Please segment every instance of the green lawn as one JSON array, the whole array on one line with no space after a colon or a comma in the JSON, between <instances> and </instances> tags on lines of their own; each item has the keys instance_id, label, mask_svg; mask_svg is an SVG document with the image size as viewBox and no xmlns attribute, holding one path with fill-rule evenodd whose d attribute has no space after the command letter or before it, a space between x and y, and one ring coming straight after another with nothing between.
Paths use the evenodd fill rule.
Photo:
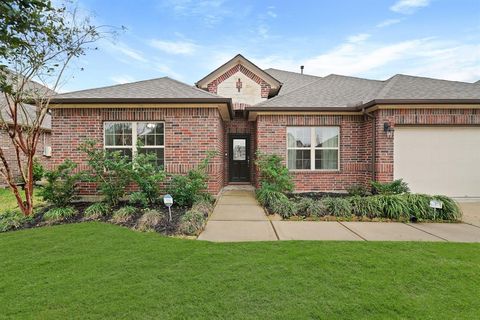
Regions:
<instances>
[{"instance_id":1,"label":"green lawn","mask_svg":"<svg viewBox=\"0 0 480 320\"><path fill-rule=\"evenodd\" d=\"M9 188L0 188L0 214L7 210L11 209L15 209L19 207L18 206L15 198L12 192ZM43 204L43 202L41 198L38 194L39 189L34 189L34 208ZM21 192L23 199L23 192Z\"/></svg>"},{"instance_id":2,"label":"green lawn","mask_svg":"<svg viewBox=\"0 0 480 320\"><path fill-rule=\"evenodd\" d=\"M229 319L396 319L477 319L480 312L480 244L367 242L276 242L221 244L166 238L154 233L140 233L116 226L99 223L82 223L20 231L0 234L0 318L35 319L123 319L198 319L224 318Z\"/></svg>"}]
</instances>

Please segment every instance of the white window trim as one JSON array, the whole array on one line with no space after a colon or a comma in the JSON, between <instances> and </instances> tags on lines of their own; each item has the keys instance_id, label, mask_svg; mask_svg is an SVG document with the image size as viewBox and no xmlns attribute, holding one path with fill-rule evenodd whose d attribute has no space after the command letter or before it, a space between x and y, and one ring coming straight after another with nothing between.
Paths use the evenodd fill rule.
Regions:
<instances>
[{"instance_id":1,"label":"white window trim","mask_svg":"<svg viewBox=\"0 0 480 320\"><path fill-rule=\"evenodd\" d=\"M286 133L286 162L288 170L294 172L313 172L311 171L320 172L340 172L341 162L340 163L341 155L341 130L340 126L287 126ZM338 167L335 169L315 169L315 150L338 150L337 161ZM338 147L316 147L316 141L315 128L338 128ZM311 146L309 147L288 147L288 128L309 128L310 132ZM288 150L310 150L310 169L292 169L288 168Z\"/></svg>"},{"instance_id":2,"label":"white window trim","mask_svg":"<svg viewBox=\"0 0 480 320\"><path fill-rule=\"evenodd\" d=\"M142 148L157 149L161 148L164 149L163 156L164 157L163 162L163 168L165 171L166 163L165 150L166 140L165 135L166 137L165 130L165 121L104 121L103 126L103 148L105 152L108 149L132 149L132 159L135 158L138 153L137 146L138 139L137 128L137 123L159 123L163 124L163 132L164 140L162 146L142 146ZM132 126L132 145L122 146L106 146L106 124L114 124L116 123L130 123Z\"/></svg>"}]
</instances>

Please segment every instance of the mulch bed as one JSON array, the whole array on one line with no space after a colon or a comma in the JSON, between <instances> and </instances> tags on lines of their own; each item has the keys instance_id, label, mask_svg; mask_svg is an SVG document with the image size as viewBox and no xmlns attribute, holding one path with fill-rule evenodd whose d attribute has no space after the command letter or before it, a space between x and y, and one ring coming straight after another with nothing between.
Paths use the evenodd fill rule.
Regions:
<instances>
[{"instance_id":1,"label":"mulch bed","mask_svg":"<svg viewBox=\"0 0 480 320\"><path fill-rule=\"evenodd\" d=\"M35 217L31 220L25 223L20 229L26 229L46 226L85 222L86 221L98 221L110 223L114 223L109 219L112 217L105 217L94 219L89 219L85 218L83 213L87 207L93 203L91 202L76 202L71 205L79 212L74 217L60 221L50 221L52 222L43 221L43 214L48 211L50 207L43 208L35 214ZM155 229L156 232L169 236L177 234L178 229L181 216L182 216L190 209L187 207L181 207L173 205L171 209L172 215L172 221L169 221L169 210L164 206L160 206L150 209L154 209L164 214L164 218L160 224ZM137 208L138 210L134 218L124 223L116 223L119 225L130 228L135 228L137 224L138 219L143 215L142 208ZM114 211L129 204L125 202L120 204L112 210Z\"/></svg>"}]
</instances>

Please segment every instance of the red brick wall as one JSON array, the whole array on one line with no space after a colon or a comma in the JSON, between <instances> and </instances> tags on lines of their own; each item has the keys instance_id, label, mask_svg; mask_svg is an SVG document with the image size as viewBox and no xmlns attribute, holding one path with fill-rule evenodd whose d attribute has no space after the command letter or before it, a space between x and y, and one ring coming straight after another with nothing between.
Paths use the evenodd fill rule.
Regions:
<instances>
[{"instance_id":1,"label":"red brick wall","mask_svg":"<svg viewBox=\"0 0 480 320\"><path fill-rule=\"evenodd\" d=\"M286 127L291 126L340 126L340 171L291 171L295 183L296 191L341 191L353 184L363 184L369 181L371 175L370 171L370 165L365 150L365 129L369 127L364 125L364 116L310 116L270 115L258 115L256 124L257 130L257 147L259 151L270 154L276 154L282 157L286 160Z\"/></svg>"},{"instance_id":2,"label":"red brick wall","mask_svg":"<svg viewBox=\"0 0 480 320\"><path fill-rule=\"evenodd\" d=\"M395 132L389 136L384 131L384 123L388 122L395 130L395 126L404 125L480 125L480 109L406 109L387 109L379 110L374 113L376 117L376 150L375 154L376 162L376 180L385 182L393 180L394 144Z\"/></svg>"},{"instance_id":3,"label":"red brick wall","mask_svg":"<svg viewBox=\"0 0 480 320\"><path fill-rule=\"evenodd\" d=\"M223 123L217 108L192 108L188 109L160 108L102 108L66 109L53 109L52 120L53 134L52 138L53 154L53 164L59 164L65 159L70 159L80 164L80 169L85 168L85 156L78 150L78 146L87 139L94 139L100 141L100 148L103 143L103 122L108 121L165 121L165 170L170 173L185 173L199 163L205 156L206 152L212 150L217 151L218 155L213 160L209 168L209 191L215 194L219 192L223 184L224 179L223 172ZM90 185L85 185L81 191L85 194L95 194L95 188Z\"/></svg>"},{"instance_id":4,"label":"red brick wall","mask_svg":"<svg viewBox=\"0 0 480 320\"><path fill-rule=\"evenodd\" d=\"M0 145L6 157L13 175L17 181L22 181L21 175L17 163L15 150L12 144L7 132L4 130L0 129ZM36 152L36 156L40 162L46 169L50 169L50 157L44 156L44 146L51 146L50 142L51 134L49 131L43 131L39 139ZM6 182L1 175L0 178L0 186L6 185ZM3 168L3 164L0 162L0 167Z\"/></svg>"}]
</instances>

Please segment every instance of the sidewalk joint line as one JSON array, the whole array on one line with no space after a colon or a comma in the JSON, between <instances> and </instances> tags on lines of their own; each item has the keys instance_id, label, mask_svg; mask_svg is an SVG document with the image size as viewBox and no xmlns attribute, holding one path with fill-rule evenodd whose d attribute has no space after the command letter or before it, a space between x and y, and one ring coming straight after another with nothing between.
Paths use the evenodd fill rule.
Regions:
<instances>
[{"instance_id":1,"label":"sidewalk joint line","mask_svg":"<svg viewBox=\"0 0 480 320\"><path fill-rule=\"evenodd\" d=\"M335 221L344 227L345 228L352 233L356 235L360 238L365 241L369 241L368 240L356 232L349 228L345 225L341 222L343 221Z\"/></svg>"},{"instance_id":2,"label":"sidewalk joint line","mask_svg":"<svg viewBox=\"0 0 480 320\"><path fill-rule=\"evenodd\" d=\"M473 227L480 228L480 226L473 224L469 222L467 222L461 221L463 222L459 222L461 223L473 226Z\"/></svg>"},{"instance_id":3,"label":"sidewalk joint line","mask_svg":"<svg viewBox=\"0 0 480 320\"><path fill-rule=\"evenodd\" d=\"M276 229L272 221L273 220L268 219L268 221L269 221L272 228L278 241L280 241L280 239Z\"/></svg>"},{"instance_id":4,"label":"sidewalk joint line","mask_svg":"<svg viewBox=\"0 0 480 320\"><path fill-rule=\"evenodd\" d=\"M415 229L423 232L428 234L445 241L447 242L451 242L449 240L441 237L437 235L427 231L421 229L417 227L410 223L408 223L402 222L402 223Z\"/></svg>"}]
</instances>

